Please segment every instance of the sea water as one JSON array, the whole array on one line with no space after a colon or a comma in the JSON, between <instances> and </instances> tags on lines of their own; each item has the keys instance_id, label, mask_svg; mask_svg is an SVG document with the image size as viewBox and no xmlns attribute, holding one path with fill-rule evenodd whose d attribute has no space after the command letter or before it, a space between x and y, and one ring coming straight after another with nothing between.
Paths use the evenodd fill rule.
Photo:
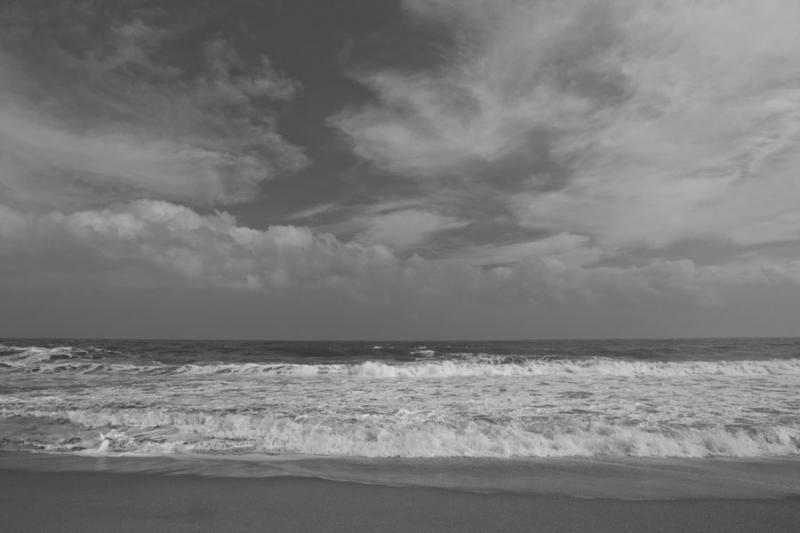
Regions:
<instances>
[{"instance_id":1,"label":"sea water","mask_svg":"<svg viewBox=\"0 0 800 533\"><path fill-rule=\"evenodd\" d=\"M471 490L543 490L575 475L584 493L593 494L590 483L611 477L636 479L633 492L658 485L652 479L671 480L669 494L723 481L736 494L761 486L763 494L799 494L800 484L800 339L751 339L480 342L292 342L64 340L42 341L7 339L0 344L0 452L54 454L63 456L149 458L150 462L116 463L156 469L154 459L182 460L158 465L215 475L295 475L378 483L465 487Z\"/></svg>"}]
</instances>

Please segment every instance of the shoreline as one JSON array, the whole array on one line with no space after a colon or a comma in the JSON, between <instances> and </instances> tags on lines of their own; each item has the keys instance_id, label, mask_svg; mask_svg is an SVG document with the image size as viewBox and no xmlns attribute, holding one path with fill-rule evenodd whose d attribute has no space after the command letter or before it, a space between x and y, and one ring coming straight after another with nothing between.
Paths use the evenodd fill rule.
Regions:
<instances>
[{"instance_id":1,"label":"shoreline","mask_svg":"<svg viewBox=\"0 0 800 533\"><path fill-rule=\"evenodd\" d=\"M474 458L366 458L310 456L216 455L151 456L104 454L67 454L0 451L0 471L66 474L97 473L146 475L158 478L180 476L215 479L291 479L327 481L378 487L402 487L412 489L437 489L487 495L520 495L542 497L643 501L665 501L707 499L745 500L770 500L800 497L800 456L752 459L732 458L579 458L478 459Z\"/></svg>"},{"instance_id":2,"label":"shoreline","mask_svg":"<svg viewBox=\"0 0 800 533\"><path fill-rule=\"evenodd\" d=\"M0 505L6 532L64 531L69 532L132 531L242 531L435 531L439 532L520 531L563 532L573 531L616 532L744 532L748 531L791 532L800 521L800 498L763 500L723 500L635 501L510 494L481 494L433 488L390 487L298 478L213 478L188 475L154 475L143 473L30 471L0 468Z\"/></svg>"}]
</instances>

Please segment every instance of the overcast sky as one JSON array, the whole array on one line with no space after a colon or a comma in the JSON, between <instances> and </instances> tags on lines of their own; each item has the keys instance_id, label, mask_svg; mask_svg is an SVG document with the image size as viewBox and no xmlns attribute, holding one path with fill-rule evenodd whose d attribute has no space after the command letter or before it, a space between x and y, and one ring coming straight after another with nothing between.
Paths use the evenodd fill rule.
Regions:
<instances>
[{"instance_id":1,"label":"overcast sky","mask_svg":"<svg viewBox=\"0 0 800 533\"><path fill-rule=\"evenodd\" d=\"M182 1L8 0L0 3L0 335L267 338L506 338L796 335L800 333L800 8L798 0L339 0Z\"/></svg>"}]
</instances>

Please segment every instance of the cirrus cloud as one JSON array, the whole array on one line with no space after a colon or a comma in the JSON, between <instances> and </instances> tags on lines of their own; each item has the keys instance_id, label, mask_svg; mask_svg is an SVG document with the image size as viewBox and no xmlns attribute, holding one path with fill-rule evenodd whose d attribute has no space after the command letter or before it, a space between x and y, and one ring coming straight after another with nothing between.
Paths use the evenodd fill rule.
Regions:
<instances>
[{"instance_id":1,"label":"cirrus cloud","mask_svg":"<svg viewBox=\"0 0 800 533\"><path fill-rule=\"evenodd\" d=\"M104 202L140 198L161 198L198 205L241 202L255 198L260 183L298 170L309 162L301 149L287 142L278 132L277 115L281 105L293 98L300 85L275 70L264 54L243 55L224 37L197 39L196 68L169 59L176 41L189 33L183 12L158 9L154 2L116 5L109 9L99 9L96 2L69 2L47 7L35 2L0 7L0 27L9 30L0 37L0 181L5 200L34 208L95 206Z\"/></svg>"},{"instance_id":2,"label":"cirrus cloud","mask_svg":"<svg viewBox=\"0 0 800 533\"><path fill-rule=\"evenodd\" d=\"M351 138L356 154L398 174L426 182L453 175L495 183L522 226L557 233L566 232L588 236L608 253L621 248L661 248L685 239L716 239L743 246L800 240L796 215L800 190L796 172L800 142L800 5L788 0L716 2L680 0L672 2L618 0L564 2L411 0L405 3L413 15L440 24L456 36L457 46L438 68L422 72L376 71L358 74L360 80L374 90L378 103L342 112L332 121ZM509 194L507 168L516 160L527 162Z\"/></svg>"}]
</instances>

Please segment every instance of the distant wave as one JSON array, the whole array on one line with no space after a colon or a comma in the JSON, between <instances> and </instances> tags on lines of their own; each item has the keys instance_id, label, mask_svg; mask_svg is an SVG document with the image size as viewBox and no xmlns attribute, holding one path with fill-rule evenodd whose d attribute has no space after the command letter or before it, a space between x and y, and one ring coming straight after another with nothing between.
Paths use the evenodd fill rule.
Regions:
<instances>
[{"instance_id":1,"label":"distant wave","mask_svg":"<svg viewBox=\"0 0 800 533\"><path fill-rule=\"evenodd\" d=\"M138 363L104 358L103 351L65 347L21 347L0 345L0 370L48 372L173 374L200 375L248 375L317 376L330 374L369 378L429 378L515 376L654 376L670 377L714 375L732 376L800 375L800 359L733 360L703 361L634 361L600 357L576 359L541 358L528 360L522 356L497 356L489 354L457 354L451 359L402 362L369 361L347 364L231 363L213 363L174 365L155 363Z\"/></svg>"},{"instance_id":2,"label":"distant wave","mask_svg":"<svg viewBox=\"0 0 800 533\"><path fill-rule=\"evenodd\" d=\"M348 374L366 377L404 378L491 376L559 375L662 376L682 376L711 374L739 376L781 374L800 374L800 360L730 361L659 362L623 361L606 358L596 358L572 360L531 360L524 363L507 363L486 357L471 361L439 361L427 363L394 364L372 361L350 366L345 370Z\"/></svg>"}]
</instances>

